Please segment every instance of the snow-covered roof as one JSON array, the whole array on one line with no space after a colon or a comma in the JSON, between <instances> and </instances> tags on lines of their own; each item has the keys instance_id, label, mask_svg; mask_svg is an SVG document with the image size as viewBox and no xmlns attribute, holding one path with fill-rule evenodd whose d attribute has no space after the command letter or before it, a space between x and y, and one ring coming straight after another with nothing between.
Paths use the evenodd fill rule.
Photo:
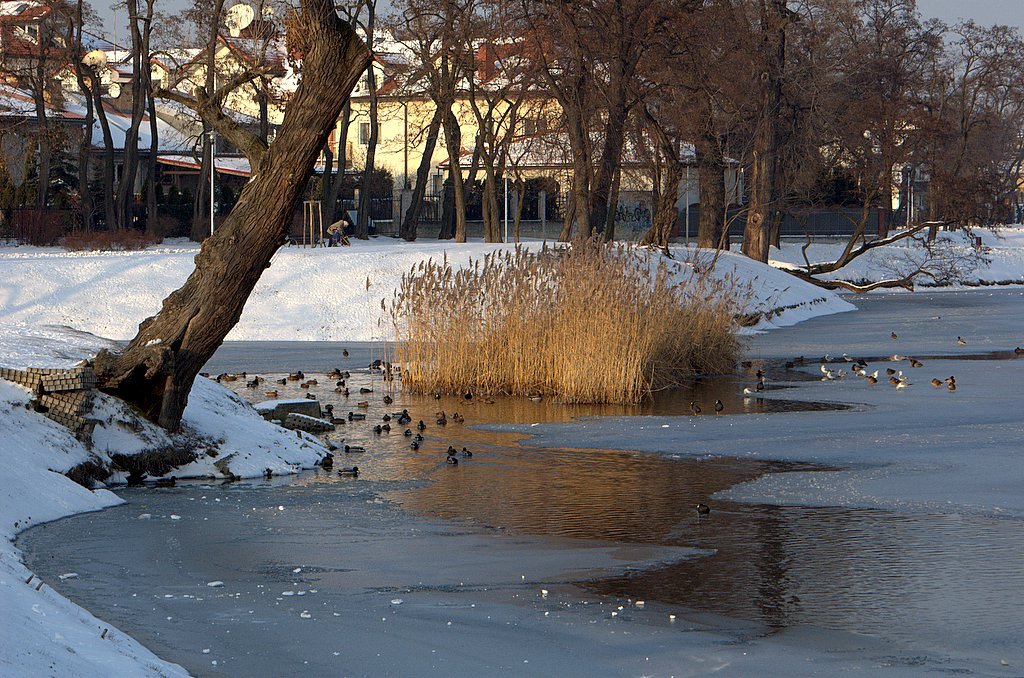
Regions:
<instances>
[{"instance_id":1,"label":"snow-covered roof","mask_svg":"<svg viewBox=\"0 0 1024 678\"><path fill-rule=\"evenodd\" d=\"M251 170L248 160L243 157L218 157L214 158L217 173L246 177L250 176ZM200 164L192 154L173 154L165 155L161 154L157 159L159 163L171 166L195 170L199 170Z\"/></svg>"}]
</instances>

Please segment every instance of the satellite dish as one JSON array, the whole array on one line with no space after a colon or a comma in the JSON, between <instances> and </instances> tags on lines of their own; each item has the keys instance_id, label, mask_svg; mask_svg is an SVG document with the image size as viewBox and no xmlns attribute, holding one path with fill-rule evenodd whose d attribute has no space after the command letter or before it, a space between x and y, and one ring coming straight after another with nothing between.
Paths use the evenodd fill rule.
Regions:
<instances>
[{"instance_id":1,"label":"satellite dish","mask_svg":"<svg viewBox=\"0 0 1024 678\"><path fill-rule=\"evenodd\" d=\"M121 91L120 85L116 83L111 83L107 89L108 96L113 99L117 99L120 95Z\"/></svg>"},{"instance_id":2,"label":"satellite dish","mask_svg":"<svg viewBox=\"0 0 1024 678\"><path fill-rule=\"evenodd\" d=\"M231 37L239 37L241 30L249 26L255 18L255 12L252 6L242 3L233 6L227 10L227 14L225 19L225 23L229 30Z\"/></svg>"},{"instance_id":3,"label":"satellite dish","mask_svg":"<svg viewBox=\"0 0 1024 678\"><path fill-rule=\"evenodd\" d=\"M94 50L85 54L82 59L82 63L86 66L94 70L98 70L106 66L107 62L107 56L105 52L101 50Z\"/></svg>"}]
</instances>

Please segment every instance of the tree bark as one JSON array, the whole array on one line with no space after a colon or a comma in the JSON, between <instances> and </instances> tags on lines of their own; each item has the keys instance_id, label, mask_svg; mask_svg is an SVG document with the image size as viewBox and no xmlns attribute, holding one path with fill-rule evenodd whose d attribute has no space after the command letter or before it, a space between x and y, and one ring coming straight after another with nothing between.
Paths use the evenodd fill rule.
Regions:
<instances>
[{"instance_id":1,"label":"tree bark","mask_svg":"<svg viewBox=\"0 0 1024 678\"><path fill-rule=\"evenodd\" d=\"M87 84L85 71L81 59L73 59L73 66L79 88L85 95L86 114L84 124L82 142L79 152L78 176L82 215L82 228L88 232L94 228L94 203L90 184L93 127L95 122L94 105L91 89ZM77 0L74 19L69 28L69 32L74 34L74 54L82 53L83 7L85 0Z\"/></svg>"},{"instance_id":2,"label":"tree bark","mask_svg":"<svg viewBox=\"0 0 1024 678\"><path fill-rule=\"evenodd\" d=\"M107 229L115 229L119 228L117 220L114 202L114 176L113 141L109 123L102 101L99 78L98 74L92 80L92 88L91 93L94 99L95 112L100 122L104 145L103 168L103 192L105 217Z\"/></svg>"},{"instance_id":3,"label":"tree bark","mask_svg":"<svg viewBox=\"0 0 1024 678\"><path fill-rule=\"evenodd\" d=\"M351 103L347 98L341 112L338 136L338 144L336 162L338 172L331 185L331 190L324 207L327 223L334 223L340 192L344 183L348 161L347 153L348 149L347 143L351 114Z\"/></svg>"},{"instance_id":4,"label":"tree bark","mask_svg":"<svg viewBox=\"0 0 1024 678\"><path fill-rule=\"evenodd\" d=\"M449 154L449 178L451 182L454 201L452 208L454 220L454 238L456 242L466 242L466 212L465 191L460 163L461 157L461 128L449 102L445 107L443 126L444 126L446 146Z\"/></svg>"},{"instance_id":5,"label":"tree bark","mask_svg":"<svg viewBox=\"0 0 1024 678\"><path fill-rule=\"evenodd\" d=\"M700 210L697 241L698 247L723 249L728 241L724 234L725 196L725 164L717 137L713 134L701 133L696 139L695 158L698 175Z\"/></svg>"},{"instance_id":6,"label":"tree bark","mask_svg":"<svg viewBox=\"0 0 1024 678\"><path fill-rule=\"evenodd\" d=\"M406 241L415 241L417 235L418 221L424 198L430 169L432 165L432 158L443 119L443 110L436 107L428 127L423 154L416 173L416 180L410 204L404 216L399 235Z\"/></svg>"},{"instance_id":7,"label":"tree bark","mask_svg":"<svg viewBox=\"0 0 1024 678\"><path fill-rule=\"evenodd\" d=\"M367 240L369 236L370 214L372 195L370 188L375 161L375 154L378 141L378 103L375 72L372 63L366 74L369 99L369 133L364 170L360 194L360 202L355 233L355 238ZM366 28L367 41L370 49L373 50L376 0L366 3L369 13Z\"/></svg>"},{"instance_id":8,"label":"tree bark","mask_svg":"<svg viewBox=\"0 0 1024 678\"><path fill-rule=\"evenodd\" d=\"M302 76L276 140L267 151L249 156L253 172L234 209L214 236L206 240L196 258L196 268L183 286L165 299L160 313L142 322L137 335L121 353L101 351L94 361L100 388L135 405L149 418L170 431L178 429L195 377L236 323L251 292L275 252L283 244L298 200L346 97L369 63L369 52L347 23L338 18L332 0L301 0L301 9L289 31L302 50ZM224 125L215 115L207 115L213 124Z\"/></svg>"},{"instance_id":9,"label":"tree bark","mask_svg":"<svg viewBox=\"0 0 1024 678\"><path fill-rule=\"evenodd\" d=\"M782 86L785 63L785 31L789 18L786 0L761 0L762 49L765 69L762 75L764 86L762 114L755 132L753 146L747 222L744 231L742 251L747 257L767 263L770 245L770 228L777 206L778 197L775 193L778 167L780 126L778 122L782 100Z\"/></svg>"}]
</instances>

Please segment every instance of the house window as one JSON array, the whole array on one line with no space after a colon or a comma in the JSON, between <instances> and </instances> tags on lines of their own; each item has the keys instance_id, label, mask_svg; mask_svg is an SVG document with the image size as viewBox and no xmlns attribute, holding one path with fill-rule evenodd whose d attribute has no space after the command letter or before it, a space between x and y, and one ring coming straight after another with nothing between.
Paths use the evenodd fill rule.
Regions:
<instances>
[{"instance_id":1,"label":"house window","mask_svg":"<svg viewBox=\"0 0 1024 678\"><path fill-rule=\"evenodd\" d=\"M359 126L358 138L359 144L365 146L369 144L369 141L371 129L369 122L361 122ZM377 130L378 138L380 135L380 126L378 123Z\"/></svg>"},{"instance_id":2,"label":"house window","mask_svg":"<svg viewBox=\"0 0 1024 678\"><path fill-rule=\"evenodd\" d=\"M531 136L537 134L537 120L528 118L523 120L523 126L522 130L524 136Z\"/></svg>"}]
</instances>

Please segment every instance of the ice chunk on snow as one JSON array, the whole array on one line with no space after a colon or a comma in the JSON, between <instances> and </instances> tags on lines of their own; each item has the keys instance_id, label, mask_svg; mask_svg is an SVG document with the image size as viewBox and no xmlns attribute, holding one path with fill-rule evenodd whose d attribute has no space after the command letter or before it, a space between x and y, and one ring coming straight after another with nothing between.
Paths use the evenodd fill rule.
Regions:
<instances>
[{"instance_id":1,"label":"ice chunk on snow","mask_svg":"<svg viewBox=\"0 0 1024 678\"><path fill-rule=\"evenodd\" d=\"M216 581L211 581L207 583L207 586L213 588L218 587L222 587L224 586L224 582L219 580L214 580Z\"/></svg>"}]
</instances>

